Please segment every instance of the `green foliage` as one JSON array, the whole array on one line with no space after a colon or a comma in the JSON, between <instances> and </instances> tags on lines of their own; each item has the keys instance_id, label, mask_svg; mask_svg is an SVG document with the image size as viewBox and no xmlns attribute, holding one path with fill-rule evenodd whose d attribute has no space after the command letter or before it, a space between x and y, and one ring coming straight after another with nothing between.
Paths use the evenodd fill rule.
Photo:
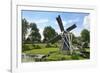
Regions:
<instances>
[{"instance_id":1,"label":"green foliage","mask_svg":"<svg viewBox=\"0 0 100 73\"><path fill-rule=\"evenodd\" d=\"M57 32L54 30L56 29L54 29L50 26L46 26L48 27L45 27L43 32L44 38L43 42L44 40L44 42L48 41L53 38L57 35Z\"/></svg>"},{"instance_id":2,"label":"green foliage","mask_svg":"<svg viewBox=\"0 0 100 73\"><path fill-rule=\"evenodd\" d=\"M48 44L50 43L46 44L46 46L44 47L49 48L53 48L51 47L55 48L59 48L58 47L57 43L53 44Z\"/></svg>"},{"instance_id":3,"label":"green foliage","mask_svg":"<svg viewBox=\"0 0 100 73\"><path fill-rule=\"evenodd\" d=\"M48 61L58 61L67 60L71 60L71 56L69 55L65 55L58 52L60 51L57 51L53 53L47 58L45 59Z\"/></svg>"},{"instance_id":4,"label":"green foliage","mask_svg":"<svg viewBox=\"0 0 100 73\"><path fill-rule=\"evenodd\" d=\"M90 40L90 33L87 29L83 29L81 33L82 41L84 42L88 42L89 44Z\"/></svg>"},{"instance_id":5,"label":"green foliage","mask_svg":"<svg viewBox=\"0 0 100 73\"><path fill-rule=\"evenodd\" d=\"M75 49L74 51L73 54L64 54L64 53L59 51L59 48L55 48L54 46L55 46L55 44L50 44L51 45L51 47L48 47L49 48L45 47L46 46L46 44L40 43L40 44L34 44L33 46L32 44L24 44L29 47L30 49L27 50L23 52L27 54L33 54L33 55L37 55L37 54L48 56L40 60L35 60L35 58L33 58L33 61L39 62L38 61L63 61L63 60L83 60L83 59L89 59L90 54L89 53L90 53L90 51L89 48L84 48L84 51L82 51L83 53L82 55L80 55L80 51L79 50L76 51ZM38 48L41 47L41 49ZM35 49L34 47L36 47ZM39 47L36 46L39 46ZM67 52L67 51L66 52ZM84 52L85 51L85 52ZM32 60L31 60L32 61Z\"/></svg>"},{"instance_id":6,"label":"green foliage","mask_svg":"<svg viewBox=\"0 0 100 73\"><path fill-rule=\"evenodd\" d=\"M87 48L88 46L88 42L84 42L83 47L83 48Z\"/></svg>"},{"instance_id":7,"label":"green foliage","mask_svg":"<svg viewBox=\"0 0 100 73\"><path fill-rule=\"evenodd\" d=\"M74 54L72 54L71 58L74 60L78 60L79 58L79 54L78 56L75 52Z\"/></svg>"},{"instance_id":8,"label":"green foliage","mask_svg":"<svg viewBox=\"0 0 100 73\"><path fill-rule=\"evenodd\" d=\"M32 42L32 43L37 42L41 42L41 36L39 32L39 30L36 25L36 23L32 23L30 24L31 32L30 36L29 36Z\"/></svg>"},{"instance_id":9,"label":"green foliage","mask_svg":"<svg viewBox=\"0 0 100 73\"><path fill-rule=\"evenodd\" d=\"M53 47L49 44L48 44L44 47L48 48Z\"/></svg>"},{"instance_id":10,"label":"green foliage","mask_svg":"<svg viewBox=\"0 0 100 73\"><path fill-rule=\"evenodd\" d=\"M77 39L73 33L71 33L72 39L72 44L77 44Z\"/></svg>"},{"instance_id":11,"label":"green foliage","mask_svg":"<svg viewBox=\"0 0 100 73\"><path fill-rule=\"evenodd\" d=\"M79 60L80 58L79 52L80 53L81 52L74 50L71 56L71 59L74 60Z\"/></svg>"},{"instance_id":12,"label":"green foliage","mask_svg":"<svg viewBox=\"0 0 100 73\"><path fill-rule=\"evenodd\" d=\"M45 55L51 52L58 51L60 49L56 48L43 48L39 49L34 49L27 51L23 52L25 53L30 54L45 54Z\"/></svg>"},{"instance_id":13,"label":"green foliage","mask_svg":"<svg viewBox=\"0 0 100 73\"><path fill-rule=\"evenodd\" d=\"M72 44L77 47L81 49L82 48L88 48L89 47L90 39L90 33L87 29L83 29L81 32L81 36L76 37L72 32Z\"/></svg>"},{"instance_id":14,"label":"green foliage","mask_svg":"<svg viewBox=\"0 0 100 73\"><path fill-rule=\"evenodd\" d=\"M31 50L28 45L22 45L22 52L26 51Z\"/></svg>"},{"instance_id":15,"label":"green foliage","mask_svg":"<svg viewBox=\"0 0 100 73\"><path fill-rule=\"evenodd\" d=\"M25 40L24 44L31 44L32 42L29 37Z\"/></svg>"},{"instance_id":16,"label":"green foliage","mask_svg":"<svg viewBox=\"0 0 100 73\"><path fill-rule=\"evenodd\" d=\"M37 45L33 45L33 48L36 49L41 49L41 46Z\"/></svg>"},{"instance_id":17,"label":"green foliage","mask_svg":"<svg viewBox=\"0 0 100 73\"><path fill-rule=\"evenodd\" d=\"M25 41L25 37L27 33L28 28L29 28L27 20L25 19L26 18L22 19L22 41L24 42Z\"/></svg>"},{"instance_id":18,"label":"green foliage","mask_svg":"<svg viewBox=\"0 0 100 73\"><path fill-rule=\"evenodd\" d=\"M89 59L90 57L90 49L89 48L85 48L81 50L82 56L85 58Z\"/></svg>"},{"instance_id":19,"label":"green foliage","mask_svg":"<svg viewBox=\"0 0 100 73\"><path fill-rule=\"evenodd\" d=\"M55 48L59 48L58 45L58 43L55 43L54 46Z\"/></svg>"}]
</instances>

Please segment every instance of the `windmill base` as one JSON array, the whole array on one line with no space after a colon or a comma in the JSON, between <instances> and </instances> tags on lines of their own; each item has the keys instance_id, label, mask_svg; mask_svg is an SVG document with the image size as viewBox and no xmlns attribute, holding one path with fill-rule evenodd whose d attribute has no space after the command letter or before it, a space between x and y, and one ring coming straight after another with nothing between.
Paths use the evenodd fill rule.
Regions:
<instances>
[{"instance_id":1,"label":"windmill base","mask_svg":"<svg viewBox=\"0 0 100 73\"><path fill-rule=\"evenodd\" d=\"M72 51L70 50L62 50L61 48L60 53L61 53L65 55L71 55L72 53Z\"/></svg>"}]
</instances>

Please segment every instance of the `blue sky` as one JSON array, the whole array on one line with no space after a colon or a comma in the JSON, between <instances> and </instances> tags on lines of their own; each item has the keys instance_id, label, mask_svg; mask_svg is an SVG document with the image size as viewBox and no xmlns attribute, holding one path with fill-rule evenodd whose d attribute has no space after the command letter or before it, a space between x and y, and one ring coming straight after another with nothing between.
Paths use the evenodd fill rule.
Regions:
<instances>
[{"instance_id":1,"label":"blue sky","mask_svg":"<svg viewBox=\"0 0 100 73\"><path fill-rule=\"evenodd\" d=\"M77 28L76 28L70 32L73 32L76 36L80 36L81 29L82 31L84 28L89 30L90 29L89 24L90 26L89 21L90 21L89 18L89 13L84 13L70 12L55 12L41 11L33 11L23 10L22 13L22 18L25 18L29 23L33 22L37 24L37 28L38 27L40 31L39 31L42 37L43 40L43 34L42 33L45 26L50 26L54 28L56 32L60 33L60 29L56 20L56 18L59 14L60 15L63 23L64 29L65 29L74 24L74 22L77 26ZM30 30L29 31L30 33Z\"/></svg>"}]
</instances>

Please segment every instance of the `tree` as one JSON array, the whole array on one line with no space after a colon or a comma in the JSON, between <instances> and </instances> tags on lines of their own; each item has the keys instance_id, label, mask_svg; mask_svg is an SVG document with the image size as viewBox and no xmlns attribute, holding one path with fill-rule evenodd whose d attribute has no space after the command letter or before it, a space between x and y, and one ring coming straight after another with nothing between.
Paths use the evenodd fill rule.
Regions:
<instances>
[{"instance_id":1,"label":"tree","mask_svg":"<svg viewBox=\"0 0 100 73\"><path fill-rule=\"evenodd\" d=\"M26 18L22 19L22 38L23 44L25 41L25 37L27 33L27 31L29 27L27 20L25 19Z\"/></svg>"},{"instance_id":2,"label":"tree","mask_svg":"<svg viewBox=\"0 0 100 73\"><path fill-rule=\"evenodd\" d=\"M90 39L90 33L87 29L83 29L81 33L82 42L84 42L84 46L83 44L84 47L89 47Z\"/></svg>"},{"instance_id":3,"label":"tree","mask_svg":"<svg viewBox=\"0 0 100 73\"><path fill-rule=\"evenodd\" d=\"M71 33L72 37L72 43L75 47L76 46L80 45L81 39L81 37L80 36L76 37L73 33Z\"/></svg>"},{"instance_id":4,"label":"tree","mask_svg":"<svg viewBox=\"0 0 100 73\"><path fill-rule=\"evenodd\" d=\"M44 38L44 42L48 41L53 38L57 35L57 32L50 26L46 26L48 27L45 27L43 32Z\"/></svg>"},{"instance_id":5,"label":"tree","mask_svg":"<svg viewBox=\"0 0 100 73\"><path fill-rule=\"evenodd\" d=\"M32 42L32 43L37 42L41 42L41 36L39 32L39 30L36 25L36 23L30 23L31 33L29 36Z\"/></svg>"},{"instance_id":6,"label":"tree","mask_svg":"<svg viewBox=\"0 0 100 73\"><path fill-rule=\"evenodd\" d=\"M74 34L72 33L70 33L72 37L72 44L76 44L76 38Z\"/></svg>"},{"instance_id":7,"label":"tree","mask_svg":"<svg viewBox=\"0 0 100 73\"><path fill-rule=\"evenodd\" d=\"M83 29L81 33L82 41L84 42L88 42L89 44L90 40L90 33L87 29Z\"/></svg>"}]
</instances>

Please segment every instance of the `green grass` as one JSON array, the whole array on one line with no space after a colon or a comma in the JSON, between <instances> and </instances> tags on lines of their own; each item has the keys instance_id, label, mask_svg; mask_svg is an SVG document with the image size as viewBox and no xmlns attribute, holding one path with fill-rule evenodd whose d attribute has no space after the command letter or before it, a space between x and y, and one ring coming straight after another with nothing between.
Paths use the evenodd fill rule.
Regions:
<instances>
[{"instance_id":1,"label":"green grass","mask_svg":"<svg viewBox=\"0 0 100 73\"><path fill-rule=\"evenodd\" d=\"M32 44L24 44L30 47L32 49L30 50L25 51L22 53L37 55L35 54L39 54L46 55L50 53L50 55L48 57L47 56L45 60L41 60L44 61L56 61L69 60L80 60L87 59L79 55L80 51L78 51L78 50L74 52L77 54L70 55L61 53L61 51L59 51L59 48L52 47L48 48L44 47L47 45L45 44L36 44L34 45L38 45L42 48L40 49L34 49ZM90 49L89 48L85 48L86 50L86 51L90 52ZM24 61L22 62L28 62L30 61L28 60ZM36 61L34 59L33 60L29 60L32 61ZM52 46L54 46L53 44ZM51 52L52 52L53 53L51 53Z\"/></svg>"},{"instance_id":2,"label":"green grass","mask_svg":"<svg viewBox=\"0 0 100 73\"><path fill-rule=\"evenodd\" d=\"M58 51L60 49L58 48L52 47L48 48L44 47L47 45L45 44L43 44L39 43L41 44L36 44L34 45L38 45L42 48L40 49L34 49L33 45L31 44L24 44L30 47L28 48L32 48L30 49L32 50L24 51L24 53L31 54L48 54L49 52ZM54 46L53 44L52 46Z\"/></svg>"},{"instance_id":3,"label":"green grass","mask_svg":"<svg viewBox=\"0 0 100 73\"><path fill-rule=\"evenodd\" d=\"M46 59L49 61L56 61L67 60L71 60L71 56L70 55L66 55L59 53L58 54L57 52L52 54Z\"/></svg>"},{"instance_id":4,"label":"green grass","mask_svg":"<svg viewBox=\"0 0 100 73\"><path fill-rule=\"evenodd\" d=\"M49 52L58 51L60 49L56 48L43 48L41 49L35 49L27 51L23 52L25 53L30 54L48 54Z\"/></svg>"}]
</instances>

